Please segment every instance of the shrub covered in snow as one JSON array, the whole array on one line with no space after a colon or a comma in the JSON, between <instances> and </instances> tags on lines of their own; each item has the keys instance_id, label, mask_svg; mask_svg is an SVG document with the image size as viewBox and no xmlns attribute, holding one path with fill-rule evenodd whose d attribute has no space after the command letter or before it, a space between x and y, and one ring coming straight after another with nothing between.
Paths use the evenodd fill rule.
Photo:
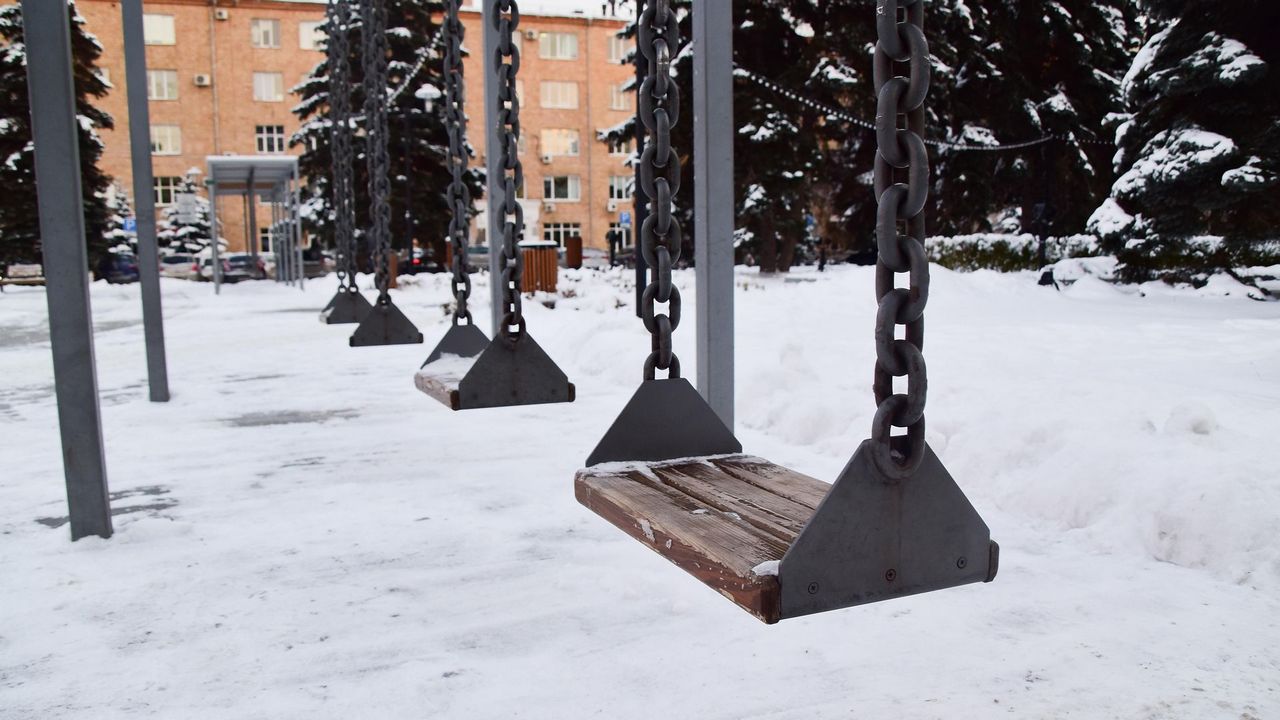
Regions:
<instances>
[{"instance_id":1,"label":"shrub covered in snow","mask_svg":"<svg viewBox=\"0 0 1280 720\"><path fill-rule=\"evenodd\" d=\"M1046 238L1044 242L1044 256L1040 252L1040 239L1030 234L973 234L948 237L932 237L927 240L926 248L931 261L953 270L993 269L1006 272L1022 270L1034 270L1064 259L1093 256L1098 252L1097 238L1089 235L1075 235L1058 238Z\"/></svg>"},{"instance_id":2,"label":"shrub covered in snow","mask_svg":"<svg viewBox=\"0 0 1280 720\"><path fill-rule=\"evenodd\" d=\"M1280 26L1280 7L1273 3L1232 3L1229 10L1209 0L1160 0L1147 3L1152 14L1148 37L1122 84L1129 115L1122 118L1117 130L1116 179L1109 198L1092 215L1088 226L1122 262L1121 277L1130 280L1163 279L1201 283L1216 272L1243 266L1276 264L1280 260L1274 241L1280 234L1280 146L1276 118L1280 116L1280 48L1274 40L1275 27Z\"/></svg>"}]
</instances>

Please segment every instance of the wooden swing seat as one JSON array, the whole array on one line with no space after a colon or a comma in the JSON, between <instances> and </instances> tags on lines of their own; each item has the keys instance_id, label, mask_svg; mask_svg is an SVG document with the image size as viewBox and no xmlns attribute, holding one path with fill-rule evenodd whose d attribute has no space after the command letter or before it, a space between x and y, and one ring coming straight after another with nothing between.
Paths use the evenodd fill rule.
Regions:
<instances>
[{"instance_id":1,"label":"wooden swing seat","mask_svg":"<svg viewBox=\"0 0 1280 720\"><path fill-rule=\"evenodd\" d=\"M776 572L780 561L829 491L831 485L759 458L743 455L728 455L650 463L607 463L579 470L575 478L575 493L579 502L765 622L774 623L780 619L780 586Z\"/></svg>"}]
</instances>

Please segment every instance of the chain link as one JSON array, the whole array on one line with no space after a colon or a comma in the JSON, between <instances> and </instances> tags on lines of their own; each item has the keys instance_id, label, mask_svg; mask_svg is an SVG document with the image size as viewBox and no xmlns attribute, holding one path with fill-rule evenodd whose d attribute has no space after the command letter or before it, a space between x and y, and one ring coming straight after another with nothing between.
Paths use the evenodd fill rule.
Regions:
<instances>
[{"instance_id":1,"label":"chain link","mask_svg":"<svg viewBox=\"0 0 1280 720\"><path fill-rule=\"evenodd\" d=\"M929 49L923 30L923 0L877 0L877 41L874 57L874 75L877 98L876 132L878 149L873 176L878 204L876 290L878 309L875 326L876 361L873 384L877 408L872 425L872 458L884 474L897 480L911 477L923 459L927 384L926 365L922 354L924 337L923 314L928 300L929 266L923 243L925 238L924 208L928 197L929 170L927 149L924 142L925 108L930 80ZM894 393L893 378L907 376L907 392ZM909 273L908 288L898 288L895 284L897 273ZM892 427L907 428L906 437L893 437ZM904 339L896 339L896 326L904 324ZM895 74L906 64L907 76Z\"/></svg>"},{"instance_id":2,"label":"chain link","mask_svg":"<svg viewBox=\"0 0 1280 720\"><path fill-rule=\"evenodd\" d=\"M466 140L465 91L462 45L465 35L465 29L459 18L461 0L445 0L446 12L443 31L446 38L446 48L444 56L445 110L449 144L447 162L451 177L446 196L451 213L449 236L452 249L452 288L455 299L453 325L474 324L468 305L472 284L467 270L471 196L464 180L468 167Z\"/></svg>"},{"instance_id":3,"label":"chain link","mask_svg":"<svg viewBox=\"0 0 1280 720\"><path fill-rule=\"evenodd\" d=\"M349 0L331 0L328 9L328 27L327 60L329 72L329 91L332 175L330 179L333 211L335 219L336 268L340 287L352 292L357 291L352 189L352 165L349 45L349 27L351 19Z\"/></svg>"},{"instance_id":4,"label":"chain link","mask_svg":"<svg viewBox=\"0 0 1280 720\"><path fill-rule=\"evenodd\" d=\"M504 220L502 235L502 254L498 262L501 273L503 313L500 331L512 344L524 336L526 325L523 317L521 292L523 261L519 248L524 232L524 214L516 193L524 184L523 167L518 155L520 132L520 101L517 91L517 78L521 62L520 50L511 40L518 29L520 16L517 0L493 0L488 14L498 32L499 44L492 59L499 85L497 99L498 133L504 180L502 213Z\"/></svg>"},{"instance_id":5,"label":"chain link","mask_svg":"<svg viewBox=\"0 0 1280 720\"><path fill-rule=\"evenodd\" d=\"M680 378L680 361L673 351L672 334L681 321L681 296L672 279L672 270L681 257L682 235L680 223L674 216L674 201L681 184L681 162L671 142L671 130L678 121L680 109L680 91L672 75L671 61L679 49L680 39L678 19L668 0L653 0L646 5L638 23L638 49L647 61L649 70L638 92L638 115L649 137L638 164L639 181L648 203L648 214L640 228L641 253L651 271L650 280L641 296L641 319L651 335L651 351L644 364L644 380L655 379L657 369L667 371L669 378ZM659 303L668 304L666 313L661 312L654 306Z\"/></svg>"},{"instance_id":6,"label":"chain link","mask_svg":"<svg viewBox=\"0 0 1280 720\"><path fill-rule=\"evenodd\" d=\"M361 4L366 128L366 159L369 177L370 217L370 233L378 264L376 278L379 293L378 305L390 304L389 288L390 272L390 227L391 223L388 134L386 91L388 83L386 28L386 0L362 0Z\"/></svg>"}]
</instances>

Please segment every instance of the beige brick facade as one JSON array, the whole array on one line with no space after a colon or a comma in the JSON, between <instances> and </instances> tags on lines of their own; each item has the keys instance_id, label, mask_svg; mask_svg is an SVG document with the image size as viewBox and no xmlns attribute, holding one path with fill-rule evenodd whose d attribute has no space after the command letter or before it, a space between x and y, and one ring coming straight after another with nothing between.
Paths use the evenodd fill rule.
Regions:
<instances>
[{"instance_id":1,"label":"beige brick facade","mask_svg":"<svg viewBox=\"0 0 1280 720\"><path fill-rule=\"evenodd\" d=\"M150 100L151 123L158 133L180 136L180 147L152 156L156 178L178 178L194 167L204 171L207 155L252 154L275 148L261 146L257 129L282 127L286 138L299 126L291 110L299 98L289 92L322 60L322 52L307 46L311 28L325 18L323 0L161 0L143 3L147 15L172 19L173 43L147 46L148 70L174 73L156 80L161 94L176 98ZM633 76L632 68L611 58L611 39L624 24L620 19L521 14L523 160L526 173L527 238L553 234L560 240L574 227L589 245L603 248L605 233L632 207L629 199L620 200L610 209L610 177L629 177L625 155L611 154L609 147L596 141L596 132L624 121L634 110L634 94L615 99L614 90ZM99 104L116 118L116 130L104 132L103 169L132 194L119 1L79 0L79 10L105 49L100 64L115 89ZM466 60L470 140L484 162L482 21L478 10L465 9L463 16L470 53ZM239 202L223 202L220 211L224 236L235 250L245 247L244 216ZM562 178L556 185L563 189L577 183L578 200L544 199L544 178ZM556 154L556 142L577 132L577 154ZM284 98L274 101L270 90L282 83ZM576 107L545 107L565 103L576 91ZM483 215L475 231L476 240L484 240ZM260 226L269 222L266 212L258 213ZM280 77L258 77L259 93L255 98L255 74ZM170 21L161 18L159 37Z\"/></svg>"}]
</instances>

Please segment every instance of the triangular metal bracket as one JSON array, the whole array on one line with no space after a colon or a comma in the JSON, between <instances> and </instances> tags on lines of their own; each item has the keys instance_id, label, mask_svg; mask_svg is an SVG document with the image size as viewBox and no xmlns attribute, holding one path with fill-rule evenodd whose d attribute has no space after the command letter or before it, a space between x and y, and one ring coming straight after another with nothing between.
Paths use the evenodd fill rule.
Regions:
<instances>
[{"instance_id":1,"label":"triangular metal bracket","mask_svg":"<svg viewBox=\"0 0 1280 720\"><path fill-rule=\"evenodd\" d=\"M373 306L358 290L344 288L339 290L326 306L320 313L320 321L326 325L343 324L361 323Z\"/></svg>"},{"instance_id":2,"label":"triangular metal bracket","mask_svg":"<svg viewBox=\"0 0 1280 720\"><path fill-rule=\"evenodd\" d=\"M385 304L375 304L351 337L349 343L351 347L380 346L402 344L418 344L423 342L423 335L393 302L389 301Z\"/></svg>"},{"instance_id":3,"label":"triangular metal bracket","mask_svg":"<svg viewBox=\"0 0 1280 720\"><path fill-rule=\"evenodd\" d=\"M588 467L606 462L652 462L690 457L742 453L741 444L689 382L682 378L644 381L586 461Z\"/></svg>"},{"instance_id":4,"label":"triangular metal bracket","mask_svg":"<svg viewBox=\"0 0 1280 720\"><path fill-rule=\"evenodd\" d=\"M513 342L500 335L491 341L459 383L457 390L457 403L454 409L472 409L566 402L574 402L575 388L564 373L527 332Z\"/></svg>"},{"instance_id":5,"label":"triangular metal bracket","mask_svg":"<svg viewBox=\"0 0 1280 720\"><path fill-rule=\"evenodd\" d=\"M779 564L782 619L978 582L991 582L998 567L998 545L990 540L990 530L930 448L926 447L923 462L913 476L903 481L888 480L875 466L868 441L863 442Z\"/></svg>"},{"instance_id":6,"label":"triangular metal bracket","mask_svg":"<svg viewBox=\"0 0 1280 720\"><path fill-rule=\"evenodd\" d=\"M452 325L427 358L422 367L439 359L443 355L453 355L461 357L473 357L482 353L490 344L489 338L476 326L472 324L465 325Z\"/></svg>"}]
</instances>

